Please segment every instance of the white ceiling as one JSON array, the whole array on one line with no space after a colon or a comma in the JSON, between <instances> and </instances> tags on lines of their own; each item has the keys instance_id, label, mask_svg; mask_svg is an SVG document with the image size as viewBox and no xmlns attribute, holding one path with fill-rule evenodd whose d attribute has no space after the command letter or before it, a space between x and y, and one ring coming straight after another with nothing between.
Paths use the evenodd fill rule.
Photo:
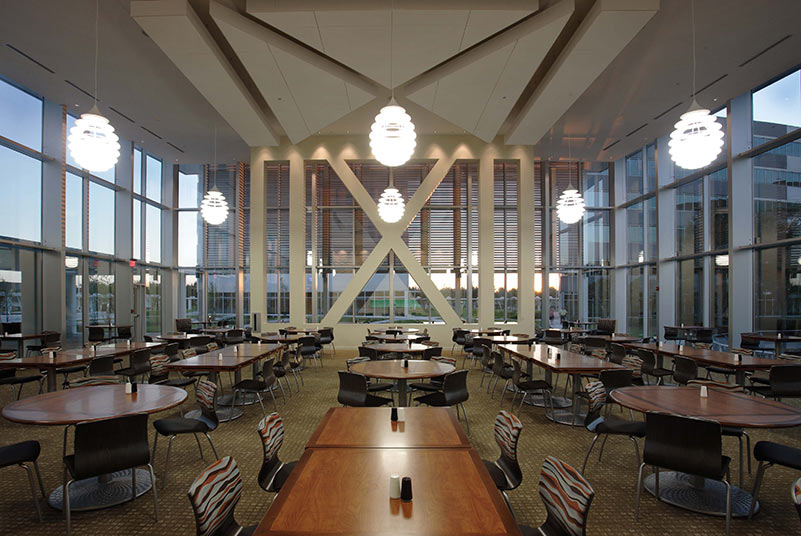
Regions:
<instances>
[{"instance_id":1,"label":"white ceiling","mask_svg":"<svg viewBox=\"0 0 801 536\"><path fill-rule=\"evenodd\" d=\"M689 1L678 0L337 0L335 11L330 0L105 0L101 1L99 84L100 107L122 135L171 160L198 162L211 161L212 129L217 125L219 160L248 159L248 145L270 145L286 135L293 143L315 134L366 134L378 109L388 101L390 85L396 85L396 97L412 116L419 134L471 133L487 141L499 135L504 142L531 144L537 157L556 158L568 156L567 138L572 158L597 159L618 158L657 136L664 135L689 105L691 90ZM797 65L801 34L796 34L801 12L799 0L696 0L699 101L712 109ZM92 99L65 81L93 93L94 4L93 0L0 0L1 75L79 113L89 109ZM393 21L392 58L390 63L390 16Z\"/></svg>"}]
</instances>

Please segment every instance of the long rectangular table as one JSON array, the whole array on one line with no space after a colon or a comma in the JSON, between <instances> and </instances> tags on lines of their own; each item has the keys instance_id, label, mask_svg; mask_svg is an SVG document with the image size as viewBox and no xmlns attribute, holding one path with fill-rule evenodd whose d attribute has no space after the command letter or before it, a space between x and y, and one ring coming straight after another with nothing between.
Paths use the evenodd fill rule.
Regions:
<instances>
[{"instance_id":1,"label":"long rectangular table","mask_svg":"<svg viewBox=\"0 0 801 536\"><path fill-rule=\"evenodd\" d=\"M793 364L793 362L786 360L762 358L689 346L663 343L631 343L623 345L630 349L643 349L655 352L659 360L658 366L662 367L661 360L662 356L674 357L678 356L692 359L700 364L727 368L735 371L736 382L741 385L745 384L745 373L760 370L766 370L775 365L788 364Z\"/></svg>"},{"instance_id":2,"label":"long rectangular table","mask_svg":"<svg viewBox=\"0 0 801 536\"><path fill-rule=\"evenodd\" d=\"M24 346L26 341L40 339L45 334L39 333L0 333L0 341L12 341L17 343L18 349L17 356L22 357L25 351Z\"/></svg>"},{"instance_id":3,"label":"long rectangular table","mask_svg":"<svg viewBox=\"0 0 801 536\"><path fill-rule=\"evenodd\" d=\"M140 349L148 349L155 350L165 347L166 343L133 342L129 344L121 343L106 345L100 345L93 347L67 350L60 352L55 352L52 360L48 354L32 356L0 361L0 368L33 369L45 370L48 391L57 391L56 373L57 369L87 364L97 357L104 357L113 356L118 357L128 355Z\"/></svg>"},{"instance_id":4,"label":"long rectangular table","mask_svg":"<svg viewBox=\"0 0 801 536\"><path fill-rule=\"evenodd\" d=\"M543 344L531 345L500 345L501 350L509 353L512 357L525 361L530 378L533 374L533 364L545 369L546 380L551 383L553 373L570 375L572 379L572 402L573 410L569 412L565 411L559 411L555 404L551 414L545 414L548 418L558 423L579 426L583 425L584 415L578 412L578 395L582 388L581 379L581 374L598 374L603 371L624 369L626 367L593 357L568 351L558 347Z\"/></svg>"},{"instance_id":5,"label":"long rectangular table","mask_svg":"<svg viewBox=\"0 0 801 536\"><path fill-rule=\"evenodd\" d=\"M788 343L801 343L801 336L791 334L787 335L779 333L771 333L767 334L757 333L743 333L742 337L753 341L773 343L775 357L779 357L785 350L785 345Z\"/></svg>"}]
</instances>

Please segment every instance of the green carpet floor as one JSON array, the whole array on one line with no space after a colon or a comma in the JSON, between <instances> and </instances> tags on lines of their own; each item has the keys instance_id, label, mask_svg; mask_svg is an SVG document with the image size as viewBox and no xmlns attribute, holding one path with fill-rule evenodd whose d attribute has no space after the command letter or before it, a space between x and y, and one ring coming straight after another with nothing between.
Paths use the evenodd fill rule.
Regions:
<instances>
[{"instance_id":1,"label":"green carpet floor","mask_svg":"<svg viewBox=\"0 0 801 536\"><path fill-rule=\"evenodd\" d=\"M626 438L610 438L600 463L595 455L590 461L585 475L597 492L589 517L588 535L632 534L719 535L724 533L724 519L693 513L658 502L648 493L643 494L639 523L634 518L634 494L637 469L631 442ZM174 440L167 487L159 490L160 520L154 522L152 497L149 492L135 501L104 510L76 513L73 517L73 533L79 535L156 534L195 534L195 525L186 491L195 476L213 460L211 450L204 444L205 461L200 459L196 443L188 436ZM524 473L523 485L508 494L520 522L537 526L546 518L537 487L541 463L546 456L554 455L579 468L592 437L585 429L553 424L545 418L541 408L524 406L521 415L524 428L519 445L519 457ZM278 409L285 422L285 440L280 456L287 461L297 459L314 429L327 409L335 405L338 382L336 371L344 368L344 359L355 353L341 349L334 358L326 354L323 368L304 371L305 385L289 399L286 405L279 399ZM256 427L262 415L259 405L246 407L243 418L222 425L212 434L218 453L235 457L242 472L245 487L236 514L237 520L244 525L257 525L270 505L272 496L259 488L256 479L261 464L262 450ZM43 505L44 521L38 522L25 472L19 467L0 469L0 534L64 534L65 526L61 512ZM790 501L790 485L799 473L776 466L768 471L760 496L762 511L751 521L733 520L732 535L801 534L801 522ZM14 424L0 418L0 445L34 438L42 444L40 466L47 493L62 483L61 453L63 428ZM498 410L498 391L493 401L479 385L481 374L475 369L469 376L470 399L466 404L471 427L471 442L483 458L495 459L499 452L493 438L493 423ZM766 439L801 447L801 428L785 430L751 432L753 442ZM738 467L736 439L726 438L723 451L733 459L732 477L735 481ZM161 441L154 464L158 477L162 474L166 451L166 441ZM10 388L0 389L0 406L11 402ZM745 489L751 489L756 471L755 461L752 475L746 474ZM179 415L176 409L154 415L151 419ZM33 386L27 385L23 396L33 395ZM188 399L183 408L192 409L195 401Z\"/></svg>"}]
</instances>

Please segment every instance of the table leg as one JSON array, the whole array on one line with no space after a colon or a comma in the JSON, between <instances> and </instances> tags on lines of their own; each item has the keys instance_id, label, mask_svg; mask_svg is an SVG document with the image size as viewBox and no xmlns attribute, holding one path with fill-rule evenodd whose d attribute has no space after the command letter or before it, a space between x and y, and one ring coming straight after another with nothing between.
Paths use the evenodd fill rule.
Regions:
<instances>
[{"instance_id":1,"label":"table leg","mask_svg":"<svg viewBox=\"0 0 801 536\"><path fill-rule=\"evenodd\" d=\"M784 353L784 341L780 340L776 340L774 348L775 348L774 353L774 357L777 358Z\"/></svg>"},{"instance_id":2,"label":"table leg","mask_svg":"<svg viewBox=\"0 0 801 536\"><path fill-rule=\"evenodd\" d=\"M713 516L725 517L726 507L726 486L721 482L672 471L660 471L659 484L659 500L684 509ZM732 485L731 490L731 509L732 517L747 517L753 496L747 491ZM644 486L651 494L655 496L655 475L651 474L644 478ZM759 512L760 506L757 501L754 512Z\"/></svg>"},{"instance_id":3,"label":"table leg","mask_svg":"<svg viewBox=\"0 0 801 536\"><path fill-rule=\"evenodd\" d=\"M70 486L70 511L84 511L101 509L121 504L132 500L132 488L131 469L130 469L74 482ZM139 497L151 489L152 485L149 471L141 469L132 469L136 472L136 496ZM49 496L48 501L51 507L63 511L63 487L59 486L53 490Z\"/></svg>"},{"instance_id":4,"label":"table leg","mask_svg":"<svg viewBox=\"0 0 801 536\"><path fill-rule=\"evenodd\" d=\"M735 373L735 380L738 385L744 386L745 384L746 379L746 375L745 371L741 369L737 369Z\"/></svg>"},{"instance_id":5,"label":"table leg","mask_svg":"<svg viewBox=\"0 0 801 536\"><path fill-rule=\"evenodd\" d=\"M406 379L397 379L398 395L398 406L405 407L408 405L407 384Z\"/></svg>"},{"instance_id":6,"label":"table leg","mask_svg":"<svg viewBox=\"0 0 801 536\"><path fill-rule=\"evenodd\" d=\"M48 392L53 392L57 390L57 376L56 369L51 368L46 371L47 387Z\"/></svg>"},{"instance_id":7,"label":"table leg","mask_svg":"<svg viewBox=\"0 0 801 536\"><path fill-rule=\"evenodd\" d=\"M18 350L17 357L21 359L24 358L25 345L25 341L21 338L18 342Z\"/></svg>"},{"instance_id":8,"label":"table leg","mask_svg":"<svg viewBox=\"0 0 801 536\"><path fill-rule=\"evenodd\" d=\"M573 384L572 393L572 411L559 411L561 408L555 407L553 412L546 412L546 417L556 423L574 426L583 426L586 413L579 413L579 408L578 395L581 390L581 374L571 374Z\"/></svg>"}]
</instances>

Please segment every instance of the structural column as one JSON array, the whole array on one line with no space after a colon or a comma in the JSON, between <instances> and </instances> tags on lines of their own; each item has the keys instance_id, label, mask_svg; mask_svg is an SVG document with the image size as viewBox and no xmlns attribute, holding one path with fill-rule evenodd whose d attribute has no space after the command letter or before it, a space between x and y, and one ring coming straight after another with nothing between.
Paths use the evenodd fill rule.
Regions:
<instances>
[{"instance_id":1,"label":"structural column","mask_svg":"<svg viewBox=\"0 0 801 536\"><path fill-rule=\"evenodd\" d=\"M251 254L250 265L250 313L258 313L261 318L261 325L252 325L252 330L256 333L262 332L266 321L266 274L265 269L266 221L265 164L258 148L252 148L251 153L250 178L250 250Z\"/></svg>"}]
</instances>

